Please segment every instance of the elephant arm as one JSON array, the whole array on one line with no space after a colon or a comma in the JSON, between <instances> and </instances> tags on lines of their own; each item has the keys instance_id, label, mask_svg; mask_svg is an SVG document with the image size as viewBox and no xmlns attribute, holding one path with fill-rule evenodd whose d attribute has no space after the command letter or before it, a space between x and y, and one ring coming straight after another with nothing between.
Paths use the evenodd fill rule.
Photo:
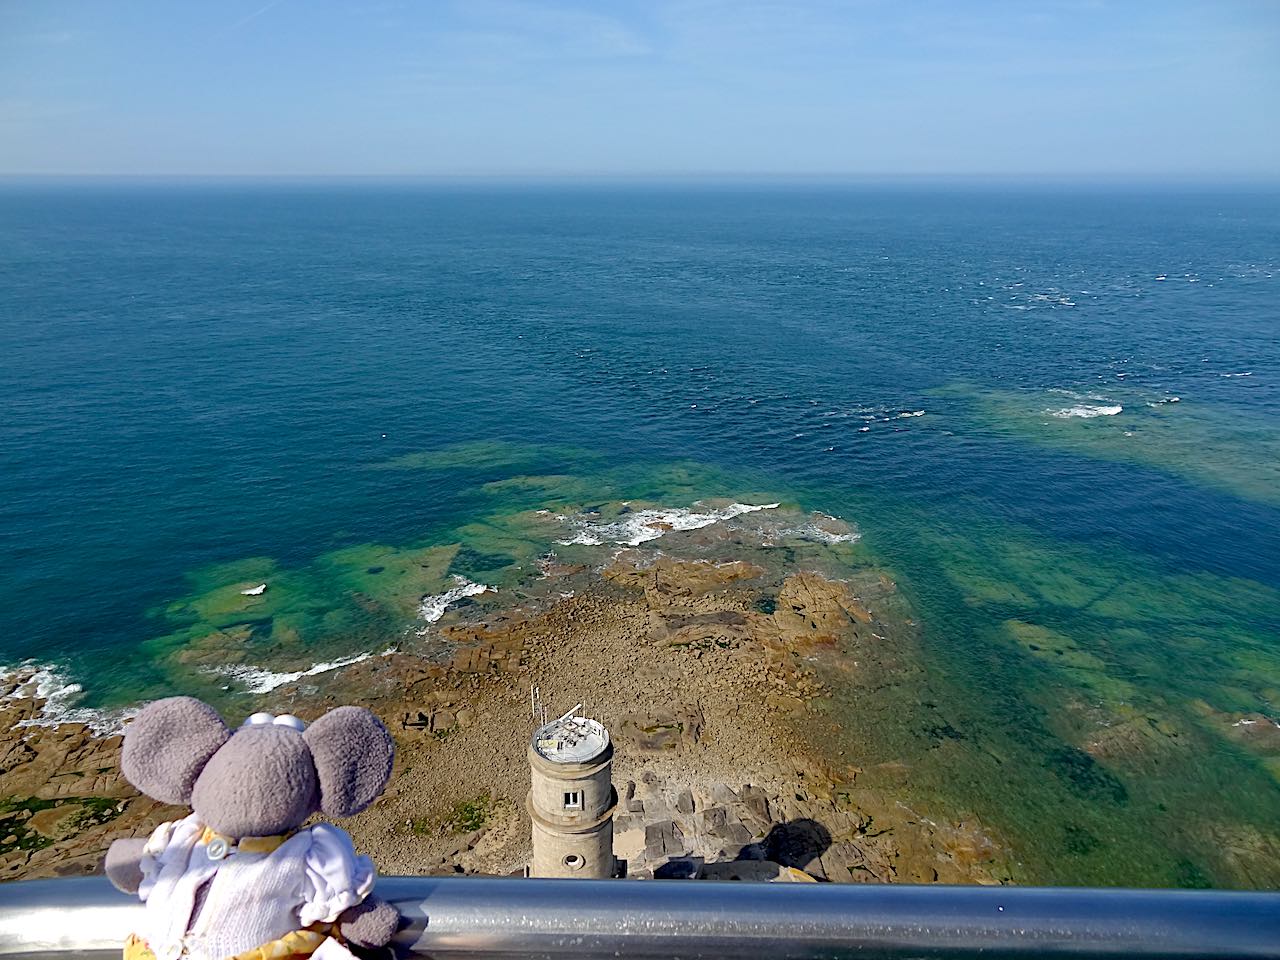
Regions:
<instances>
[{"instance_id":1,"label":"elephant arm","mask_svg":"<svg viewBox=\"0 0 1280 960\"><path fill-rule=\"evenodd\" d=\"M339 932L346 941L360 948L377 948L386 945L396 933L401 919L398 911L395 907L375 896L369 896L361 903L344 911L338 918Z\"/></svg>"},{"instance_id":2,"label":"elephant arm","mask_svg":"<svg viewBox=\"0 0 1280 960\"><path fill-rule=\"evenodd\" d=\"M108 849L105 860L105 872L111 883L122 892L129 894L136 894L143 880L141 862L146 842L146 838L125 838L115 840Z\"/></svg>"}]
</instances>

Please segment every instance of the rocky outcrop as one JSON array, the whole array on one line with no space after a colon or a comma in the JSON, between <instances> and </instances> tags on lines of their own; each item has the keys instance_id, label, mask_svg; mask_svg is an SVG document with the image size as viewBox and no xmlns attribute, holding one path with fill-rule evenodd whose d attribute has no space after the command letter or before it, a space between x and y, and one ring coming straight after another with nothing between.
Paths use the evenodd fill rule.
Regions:
<instances>
[{"instance_id":1,"label":"rocky outcrop","mask_svg":"<svg viewBox=\"0 0 1280 960\"><path fill-rule=\"evenodd\" d=\"M998 882L999 847L972 821L930 827L928 856L918 858L904 849L902 838L850 799L856 792L851 784L833 785L813 768L806 777L763 785L684 781L647 772L623 785L615 828L615 853L627 861L628 875L637 877L774 880L790 867L818 880L841 882Z\"/></svg>"},{"instance_id":2,"label":"rocky outcrop","mask_svg":"<svg viewBox=\"0 0 1280 960\"><path fill-rule=\"evenodd\" d=\"M53 726L29 725L41 717L42 702L32 697L10 698L0 701L0 728L7 730L0 750L0 879L51 877L99 872L106 849L116 837L145 835L161 822L184 813L141 796L119 775L120 736L98 737L85 724L69 723Z\"/></svg>"},{"instance_id":3,"label":"rocky outcrop","mask_svg":"<svg viewBox=\"0 0 1280 960\"><path fill-rule=\"evenodd\" d=\"M620 585L643 590L647 601L652 608L661 609L716 590L733 583L756 579L765 572L763 568L744 560L717 562L705 560L681 560L665 555L653 557L641 551L625 551L602 571L604 578Z\"/></svg>"},{"instance_id":4,"label":"rocky outcrop","mask_svg":"<svg viewBox=\"0 0 1280 960\"><path fill-rule=\"evenodd\" d=\"M384 873L475 872L505 874L521 869L529 857L527 742L531 730L530 687L537 685L549 707L566 709L581 701L610 729L616 742L615 777L621 800L616 825L618 850L638 876L816 878L833 881L988 882L1009 879L1001 846L975 821L918 816L900 801L863 787L860 770L825 752L832 719L821 712L830 677L876 685L912 655L888 613L894 585L871 570L847 581L795 564L797 554L821 559L822 545L777 546L781 532L802 522L779 515L766 535L719 524L665 535L656 549L609 549L603 567L543 557L537 578L511 591L508 607L486 604L452 612L404 650L280 686L255 705L312 719L336 704L356 702L376 710L396 736L399 752L391 785L372 808L344 823ZM37 703L5 700L10 733L0 747L0 824L13 824L8 841L0 833L0 876L13 877L93 870L113 837L145 835L158 822L185 813L138 797L118 775L119 738L98 739L83 727L13 729L18 720L36 715ZM213 664L213 645L191 643L180 664L198 672ZM486 797L484 824L462 823L449 811Z\"/></svg>"}]
</instances>

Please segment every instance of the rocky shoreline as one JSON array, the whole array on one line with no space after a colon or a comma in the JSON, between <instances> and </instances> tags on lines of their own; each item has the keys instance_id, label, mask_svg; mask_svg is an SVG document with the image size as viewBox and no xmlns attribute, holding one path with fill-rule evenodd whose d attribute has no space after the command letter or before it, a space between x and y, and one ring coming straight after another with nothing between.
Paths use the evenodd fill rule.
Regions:
<instances>
[{"instance_id":1,"label":"rocky shoreline","mask_svg":"<svg viewBox=\"0 0 1280 960\"><path fill-rule=\"evenodd\" d=\"M841 578L821 569L829 543L777 548L774 532L743 524L719 523L691 530L660 530L662 543L606 550L596 565L545 557L539 578L528 589L460 607L434 627L428 644L280 686L254 704L311 718L340 703L360 703L379 713L398 741L398 758L392 784L374 807L344 824L384 874L517 872L529 857L529 828L523 802L528 782L525 749L531 729L530 686L537 685L552 708L579 703L609 727L615 739L616 851L634 877L798 878L845 882L1009 882L1008 855L989 831L972 819L942 822L915 813L904 798L862 785L862 769L832 745L835 720L824 709L831 677L847 677L854 662L860 682L881 683L911 648L910 623L893 614L895 585L874 567L849 568ZM119 736L98 737L84 724L30 726L42 706L18 675L0 706L0 857L0 879L93 873L114 838L139 835L182 812L140 797L118 775ZM828 523L824 534L831 543L853 540Z\"/></svg>"}]
</instances>

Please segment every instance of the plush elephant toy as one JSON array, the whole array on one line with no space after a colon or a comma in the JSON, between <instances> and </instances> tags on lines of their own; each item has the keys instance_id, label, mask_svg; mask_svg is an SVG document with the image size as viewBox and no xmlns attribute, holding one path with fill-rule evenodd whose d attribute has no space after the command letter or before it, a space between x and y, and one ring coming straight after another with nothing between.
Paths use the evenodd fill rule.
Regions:
<instances>
[{"instance_id":1,"label":"plush elephant toy","mask_svg":"<svg viewBox=\"0 0 1280 960\"><path fill-rule=\"evenodd\" d=\"M124 960L263 960L280 957L352 957L345 944L370 949L388 944L400 923L397 909L371 895L375 874L370 858L357 855L347 832L324 822L301 830L307 818L318 811L332 817L352 816L369 806L383 790L391 774L395 746L385 728L370 711L352 706L337 707L308 726L296 717L255 714L233 732L210 706L190 697L174 697L148 704L125 730L122 773L138 790L162 802L192 805L192 816L160 825L148 839L116 839L106 857L106 875L119 890L137 894L145 903L143 926L126 942Z\"/></svg>"}]
</instances>

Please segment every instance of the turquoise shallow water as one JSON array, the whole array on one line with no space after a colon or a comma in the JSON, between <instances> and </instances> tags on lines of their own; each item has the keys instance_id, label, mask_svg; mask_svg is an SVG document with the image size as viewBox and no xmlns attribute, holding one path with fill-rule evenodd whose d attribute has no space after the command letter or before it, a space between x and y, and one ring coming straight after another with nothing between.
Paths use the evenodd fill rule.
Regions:
<instances>
[{"instance_id":1,"label":"turquoise shallow water","mask_svg":"<svg viewBox=\"0 0 1280 960\"><path fill-rule=\"evenodd\" d=\"M701 495L773 494L856 522L867 550L899 580L921 626L931 697L961 742L901 721L901 702L840 704L870 761L912 760L917 794L995 824L1050 879L1261 885L1277 882L1252 863L1275 850L1280 753L1260 730L1280 717L1280 317L1280 195L1238 191L988 188L455 188L376 185L8 185L0 195L0 662L50 664L88 706L120 706L180 682L157 661L200 633L197 597L221 584L292 570L308 602L246 628L291 666L366 650L415 622L413 609L353 607L376 568L412 567L404 552L464 541L461 559L421 574L424 593L451 585L453 574L493 583L519 549L467 524L560 496L579 505L631 495L684 507ZM1129 750L1079 752L1097 731L1136 723L1164 738ZM548 474L561 484L489 486L513 477ZM1206 812L1224 795L1234 811L1222 822ZM1194 746L1165 757L1166 739Z\"/></svg>"}]
</instances>

